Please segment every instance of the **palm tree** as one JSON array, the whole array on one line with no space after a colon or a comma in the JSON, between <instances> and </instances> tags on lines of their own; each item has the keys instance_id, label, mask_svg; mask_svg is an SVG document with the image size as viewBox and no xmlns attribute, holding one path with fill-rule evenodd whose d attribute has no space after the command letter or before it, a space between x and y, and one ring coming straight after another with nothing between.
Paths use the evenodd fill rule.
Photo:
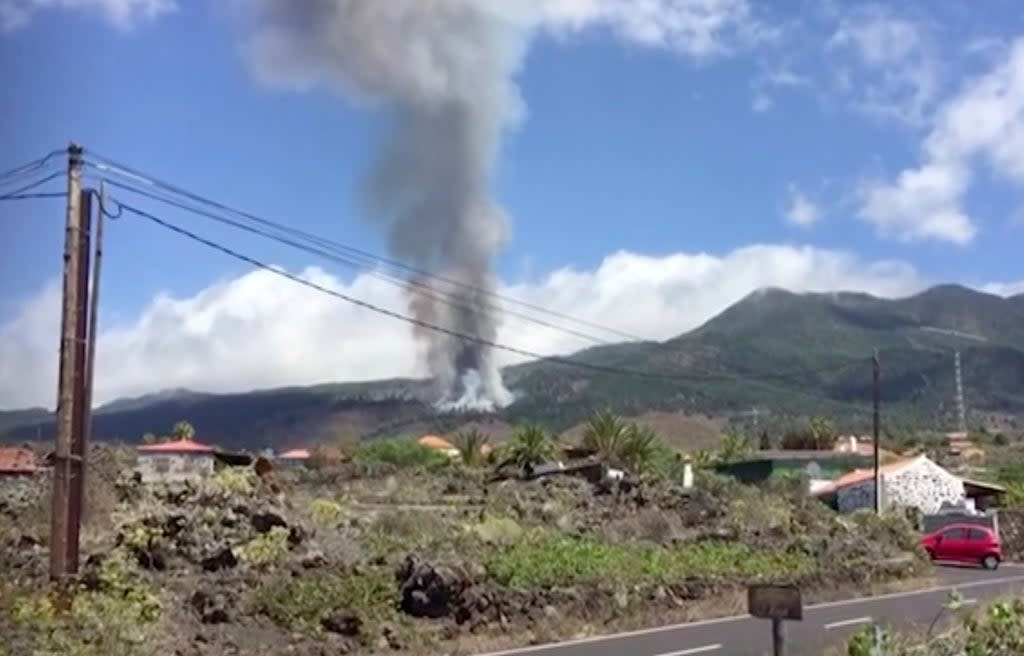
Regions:
<instances>
[{"instance_id":1,"label":"palm tree","mask_svg":"<svg viewBox=\"0 0 1024 656\"><path fill-rule=\"evenodd\" d=\"M747 436L735 430L730 430L725 433L719 452L719 457L722 461L727 463L739 460L748 455L753 451L753 446Z\"/></svg>"},{"instance_id":2,"label":"palm tree","mask_svg":"<svg viewBox=\"0 0 1024 656\"><path fill-rule=\"evenodd\" d=\"M557 445L544 428L536 424L525 424L518 429L514 437L505 448L503 464L513 465L522 469L535 466L551 460L557 453L558 449Z\"/></svg>"},{"instance_id":3,"label":"palm tree","mask_svg":"<svg viewBox=\"0 0 1024 656\"><path fill-rule=\"evenodd\" d=\"M177 440L183 440L190 441L195 438L195 429L190 422L182 420L174 424L171 433L172 437Z\"/></svg>"},{"instance_id":4,"label":"palm tree","mask_svg":"<svg viewBox=\"0 0 1024 656\"><path fill-rule=\"evenodd\" d=\"M489 441L489 436L476 429L464 430L454 436L455 442L455 446L459 452L462 461L466 466L473 467L479 466L484 459Z\"/></svg>"},{"instance_id":5,"label":"palm tree","mask_svg":"<svg viewBox=\"0 0 1024 656\"><path fill-rule=\"evenodd\" d=\"M630 423L626 427L617 450L616 458L620 463L629 468L637 471L649 469L654 461L659 449L660 441L657 432L648 426L641 426L635 423Z\"/></svg>"},{"instance_id":6,"label":"palm tree","mask_svg":"<svg viewBox=\"0 0 1024 656\"><path fill-rule=\"evenodd\" d=\"M815 417L810 420L810 430L814 440L815 449L819 450L827 448L828 443L834 436L834 430L831 424L827 419L820 417Z\"/></svg>"},{"instance_id":7,"label":"palm tree","mask_svg":"<svg viewBox=\"0 0 1024 656\"><path fill-rule=\"evenodd\" d=\"M583 447L593 451L603 461L611 463L617 461L623 440L629 427L608 409L597 412L593 415L584 431L582 442Z\"/></svg>"}]
</instances>

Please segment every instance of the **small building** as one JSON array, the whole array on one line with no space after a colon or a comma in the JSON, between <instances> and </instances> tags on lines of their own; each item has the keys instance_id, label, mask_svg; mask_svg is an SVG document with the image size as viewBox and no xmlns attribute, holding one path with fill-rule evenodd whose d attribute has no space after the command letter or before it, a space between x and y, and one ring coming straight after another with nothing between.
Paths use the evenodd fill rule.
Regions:
<instances>
[{"instance_id":1,"label":"small building","mask_svg":"<svg viewBox=\"0 0 1024 656\"><path fill-rule=\"evenodd\" d=\"M760 451L745 460L715 465L714 470L718 473L733 477L745 484L761 484L778 474L795 474L804 475L813 481L833 480L849 472L868 465L873 462L873 458L869 455L831 450L780 450L776 451Z\"/></svg>"},{"instance_id":2,"label":"small building","mask_svg":"<svg viewBox=\"0 0 1024 656\"><path fill-rule=\"evenodd\" d=\"M22 447L5 447L0 449L0 478L28 477L37 473L39 466L35 452L30 449Z\"/></svg>"},{"instance_id":3,"label":"small building","mask_svg":"<svg viewBox=\"0 0 1024 656\"><path fill-rule=\"evenodd\" d=\"M138 456L136 469L142 477L143 482L172 482L197 479L213 473L217 459L217 448L191 440L178 440L155 444L137 446Z\"/></svg>"},{"instance_id":4,"label":"small building","mask_svg":"<svg viewBox=\"0 0 1024 656\"><path fill-rule=\"evenodd\" d=\"M303 466L307 464L312 456L311 452L308 449L300 448L285 451L277 455L274 459L277 465L283 468L295 468Z\"/></svg>"},{"instance_id":5,"label":"small building","mask_svg":"<svg viewBox=\"0 0 1024 656\"><path fill-rule=\"evenodd\" d=\"M914 508L925 514L935 514L946 504L962 504L966 497L965 483L962 479L930 460L924 454L879 467L879 485L881 489L883 507L897 507ZM839 512L850 512L860 509L870 509L875 507L875 484L873 467L854 471L818 488L813 494L833 505Z\"/></svg>"},{"instance_id":6,"label":"small building","mask_svg":"<svg viewBox=\"0 0 1024 656\"><path fill-rule=\"evenodd\" d=\"M459 457L459 451L452 443L445 439L435 435L424 435L416 441L423 447L439 451L452 458Z\"/></svg>"}]
</instances>

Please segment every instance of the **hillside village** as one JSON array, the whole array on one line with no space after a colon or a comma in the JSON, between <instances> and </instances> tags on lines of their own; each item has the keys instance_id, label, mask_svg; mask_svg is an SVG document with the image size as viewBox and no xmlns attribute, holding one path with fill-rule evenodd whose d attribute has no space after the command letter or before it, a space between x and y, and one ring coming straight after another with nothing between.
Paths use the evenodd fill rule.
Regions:
<instances>
[{"instance_id":1,"label":"hillside village","mask_svg":"<svg viewBox=\"0 0 1024 656\"><path fill-rule=\"evenodd\" d=\"M83 603L69 620L40 633L44 599L31 592L45 576L48 454L23 447L0 448L0 517L7 570L17 575L5 584L13 644L85 654L92 644L127 654L148 654L180 633L168 632L169 622L193 635L182 654L265 653L319 654L324 646L343 652L476 653L488 648L564 638L591 626L634 627L653 621L692 619L736 612L745 584L760 581L800 583L810 600L927 585L930 575L916 541L921 532L961 521L1000 529L1007 554L1024 552L1024 513L1014 509L1021 487L980 468L1017 451L953 434L940 444L897 452L887 444L881 473L884 513L875 517L871 442L866 437L835 434L819 419L803 434L773 440L726 433L715 450L681 452L643 426L605 412L594 414L578 440L559 442L538 425L523 425L507 440L494 443L482 431L259 452L226 451L183 420L165 437L150 435L135 445L94 445L84 546ZM101 631L97 612L108 618L112 608L127 626ZM126 639L129 626L147 636L143 644Z\"/></svg>"}]
</instances>

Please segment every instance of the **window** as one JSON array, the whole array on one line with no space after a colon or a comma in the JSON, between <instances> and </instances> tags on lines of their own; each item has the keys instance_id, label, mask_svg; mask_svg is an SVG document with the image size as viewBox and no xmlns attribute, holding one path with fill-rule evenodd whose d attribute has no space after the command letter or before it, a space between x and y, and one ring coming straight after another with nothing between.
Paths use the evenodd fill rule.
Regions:
<instances>
[{"instance_id":1,"label":"window","mask_svg":"<svg viewBox=\"0 0 1024 656\"><path fill-rule=\"evenodd\" d=\"M975 540L979 541L987 539L987 532L980 529L970 529L968 532L968 540Z\"/></svg>"},{"instance_id":2,"label":"window","mask_svg":"<svg viewBox=\"0 0 1024 656\"><path fill-rule=\"evenodd\" d=\"M965 529L961 528L954 528L956 529L951 529L943 533L942 536L944 540L961 540L966 539L966 533Z\"/></svg>"},{"instance_id":3,"label":"window","mask_svg":"<svg viewBox=\"0 0 1024 656\"><path fill-rule=\"evenodd\" d=\"M160 456L153 459L154 470L158 473L163 474L169 472L171 463L169 457Z\"/></svg>"}]
</instances>

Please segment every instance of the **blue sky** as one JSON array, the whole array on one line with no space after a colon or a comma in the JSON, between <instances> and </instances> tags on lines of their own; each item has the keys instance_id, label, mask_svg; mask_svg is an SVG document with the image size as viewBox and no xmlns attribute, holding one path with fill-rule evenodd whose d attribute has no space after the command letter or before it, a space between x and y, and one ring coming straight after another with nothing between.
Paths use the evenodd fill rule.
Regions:
<instances>
[{"instance_id":1,"label":"blue sky","mask_svg":"<svg viewBox=\"0 0 1024 656\"><path fill-rule=\"evenodd\" d=\"M689 328L762 283L805 289L847 287L898 295L936 281L958 281L1003 291L1024 278L1019 256L1024 230L1020 185L1024 178L1024 81L1024 17L1010 1L930 3L747 3L740 0L654 2L645 10L613 0L534 0L526 57L512 79L527 107L522 121L505 135L496 164L493 194L511 217L511 235L495 266L508 291L593 321L622 325L612 301L582 297L602 274L659 290L659 302L628 329L663 338ZM328 84L297 92L261 82L243 51L246 31L232 10L197 0L78 0L57 11L36 0L0 0L0 71L9 91L0 98L0 169L7 170L75 139L86 148L217 200L380 254L388 251L383 233L362 217L356 191L386 129L381 113ZM173 313L219 312L207 295L246 282L247 267L139 222L124 218L108 228L102 317L111 359L153 357L172 373L158 382L142 372L100 386L109 397L174 383L219 389L409 372L402 365L308 368L299 352L259 370L231 365L242 353L220 354L232 375L210 379L141 335L167 308L154 298L173 299ZM61 267L62 201L0 202L0 233L9 255L0 259L0 327L28 356L8 353L7 362L49 370L53 286ZM198 218L140 201L148 209L294 271L312 266L349 291L360 283L353 272L283 247L210 226ZM0 407L48 401L52 373L44 373L27 391L0 387ZM582 345L534 334L523 339L540 350L566 351ZM699 4L722 30L678 26ZM275 328L262 350L305 338ZM622 250L637 257L625 274L608 257ZM260 322L287 310L268 305ZM413 346L399 355L415 361Z\"/></svg>"}]
</instances>

